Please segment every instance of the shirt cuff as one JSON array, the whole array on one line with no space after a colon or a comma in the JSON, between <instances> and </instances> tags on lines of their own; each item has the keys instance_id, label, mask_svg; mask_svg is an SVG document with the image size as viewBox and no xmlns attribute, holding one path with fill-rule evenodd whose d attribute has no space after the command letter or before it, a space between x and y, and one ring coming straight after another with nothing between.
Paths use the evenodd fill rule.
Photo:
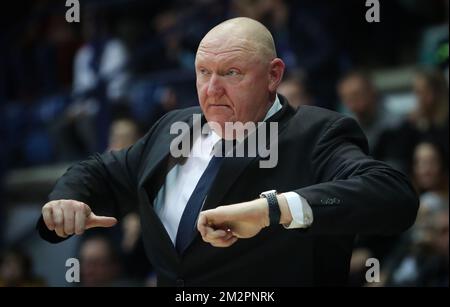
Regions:
<instances>
[{"instance_id":1,"label":"shirt cuff","mask_svg":"<svg viewBox=\"0 0 450 307\"><path fill-rule=\"evenodd\" d=\"M289 225L285 224L283 225L286 229L303 228L307 228L312 224L313 220L313 215L312 210L310 206L306 200L298 194L294 192L287 192L282 194L286 198L290 212L292 217L292 221Z\"/></svg>"}]
</instances>

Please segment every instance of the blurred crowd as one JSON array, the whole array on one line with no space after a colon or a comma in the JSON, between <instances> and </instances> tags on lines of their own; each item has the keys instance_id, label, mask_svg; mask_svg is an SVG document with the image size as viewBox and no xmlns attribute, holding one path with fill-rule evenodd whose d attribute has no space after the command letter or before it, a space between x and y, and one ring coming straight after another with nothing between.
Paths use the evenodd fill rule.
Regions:
<instances>
[{"instance_id":1,"label":"blurred crowd","mask_svg":"<svg viewBox=\"0 0 450 307\"><path fill-rule=\"evenodd\" d=\"M365 286L366 260L374 256L381 262L381 282L372 285L385 286L448 286L448 207L449 203L448 162L449 141L448 120L448 1L402 0L381 1L381 22L372 24L365 21L366 6L363 0L336 1L240 0L168 0L164 1L80 0L81 23L66 23L64 1L30 0L13 5L6 20L8 25L0 36L0 177L0 225L2 229L13 221L7 219L20 203L9 197L4 181L8 174L18 169L44 167L57 163L69 163L86 158L92 153L126 148L140 138L159 117L171 110L198 104L195 88L194 58L198 43L211 27L230 17L245 16L259 20L273 32L278 54L286 63L287 70L279 91L295 109L305 105L314 105L346 113L357 120L368 138L371 155L390 164L410 177L420 197L421 204L416 223L408 232L396 237L358 237L351 263L350 286ZM131 213L113 230L89 231L76 244L76 256L81 262L81 286L155 286L155 278L143 250L138 215ZM4 236L0 240L0 286L54 285L33 270L33 259L43 256L29 251L23 240L11 240ZM405 67L414 69L407 70L405 81L395 87L382 81L390 78L396 85L395 72ZM36 199L35 207L41 207L45 200ZM383 74L377 78L376 72L387 71Z\"/></svg>"}]
</instances>

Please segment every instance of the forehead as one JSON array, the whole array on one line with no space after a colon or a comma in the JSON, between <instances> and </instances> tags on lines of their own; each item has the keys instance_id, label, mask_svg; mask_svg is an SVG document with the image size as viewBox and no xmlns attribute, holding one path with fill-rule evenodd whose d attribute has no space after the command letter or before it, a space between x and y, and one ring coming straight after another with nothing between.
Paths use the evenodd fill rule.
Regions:
<instances>
[{"instance_id":1,"label":"forehead","mask_svg":"<svg viewBox=\"0 0 450 307\"><path fill-rule=\"evenodd\" d=\"M363 87L367 85L364 79L358 76L351 76L342 82L343 87L352 88L358 88Z\"/></svg>"},{"instance_id":2,"label":"forehead","mask_svg":"<svg viewBox=\"0 0 450 307\"><path fill-rule=\"evenodd\" d=\"M242 39L220 39L216 38L212 39L206 39L200 43L196 56L196 62L213 61L231 61L236 60L247 61L258 58L258 51L256 47L251 44L248 40Z\"/></svg>"}]
</instances>

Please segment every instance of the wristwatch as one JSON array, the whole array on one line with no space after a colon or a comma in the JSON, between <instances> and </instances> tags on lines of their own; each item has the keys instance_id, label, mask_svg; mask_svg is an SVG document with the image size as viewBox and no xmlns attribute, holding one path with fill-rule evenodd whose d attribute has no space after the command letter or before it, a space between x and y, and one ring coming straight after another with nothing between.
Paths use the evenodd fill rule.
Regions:
<instances>
[{"instance_id":1,"label":"wristwatch","mask_svg":"<svg viewBox=\"0 0 450 307\"><path fill-rule=\"evenodd\" d=\"M260 194L260 198L266 198L268 202L269 211L269 215L270 225L276 225L280 223L281 213L279 205L277 198L277 191L275 190L271 190L269 191L265 191Z\"/></svg>"}]
</instances>

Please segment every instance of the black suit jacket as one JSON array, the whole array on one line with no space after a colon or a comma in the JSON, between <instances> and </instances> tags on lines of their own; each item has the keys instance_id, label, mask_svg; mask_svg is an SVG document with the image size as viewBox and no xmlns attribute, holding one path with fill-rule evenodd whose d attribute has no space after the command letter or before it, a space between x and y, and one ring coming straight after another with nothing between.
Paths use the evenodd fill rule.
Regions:
<instances>
[{"instance_id":1,"label":"black suit jacket","mask_svg":"<svg viewBox=\"0 0 450 307\"><path fill-rule=\"evenodd\" d=\"M394 234L405 230L414 223L418 205L416 194L405 176L385 164L367 156L368 148L366 139L356 122L335 112L315 107L303 106L295 112L282 97L283 108L268 120L279 124L278 144L279 156L276 168L259 168L260 157L226 158L210 190L203 209L256 199L261 191L275 189L279 192L294 191L305 198L313 209L314 221L309 229L285 229L281 226L269 226L252 239L242 239L229 248L216 248L204 242L198 233L183 255L178 255L163 225L153 209L153 200L171 166L182 160L172 158L169 153L170 143L177 135L170 134L170 125L176 121L185 121L192 127L192 115L202 111L197 107L170 112L160 119L142 139L129 149L94 156L90 159L75 165L59 180L50 195L50 199L76 199L89 205L96 214L112 215L119 218L135 208L140 212L143 236L147 254L155 269L158 277L158 285L171 286L181 285L192 286L292 286L346 284L353 242L355 234ZM63 240L46 229L41 217L38 225L41 236L52 243Z\"/></svg>"}]
</instances>

